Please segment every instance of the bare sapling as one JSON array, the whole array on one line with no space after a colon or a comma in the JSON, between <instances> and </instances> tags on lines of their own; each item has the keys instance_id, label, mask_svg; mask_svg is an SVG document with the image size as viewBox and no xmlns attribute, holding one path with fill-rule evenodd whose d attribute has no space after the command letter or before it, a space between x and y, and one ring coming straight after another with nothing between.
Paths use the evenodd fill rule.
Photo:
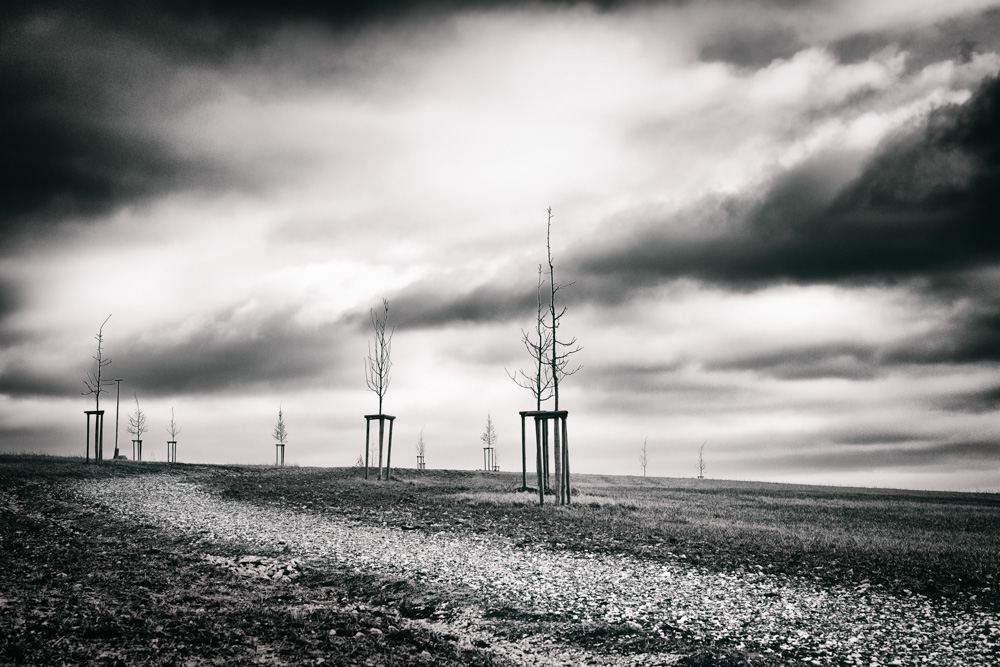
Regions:
<instances>
[{"instance_id":1,"label":"bare sapling","mask_svg":"<svg viewBox=\"0 0 1000 667\"><path fill-rule=\"evenodd\" d=\"M417 465L418 470L425 470L425 454L426 444L424 438L424 429L422 428L416 445Z\"/></svg>"},{"instance_id":2,"label":"bare sapling","mask_svg":"<svg viewBox=\"0 0 1000 667\"><path fill-rule=\"evenodd\" d=\"M286 427L283 418L283 409L279 405L278 420L271 435L276 442L276 460L275 465L284 466L284 453L288 435Z\"/></svg>"},{"instance_id":3,"label":"bare sapling","mask_svg":"<svg viewBox=\"0 0 1000 667\"><path fill-rule=\"evenodd\" d=\"M167 443L167 462L176 462L176 454L177 436L181 431L175 420L174 408L172 406L171 411L171 419L169 424L166 429L167 433L171 436Z\"/></svg>"},{"instance_id":4,"label":"bare sapling","mask_svg":"<svg viewBox=\"0 0 1000 667\"><path fill-rule=\"evenodd\" d=\"M643 477L645 477L647 472L647 467L649 462L647 446L647 439L644 439L643 445L640 451L639 462Z\"/></svg>"},{"instance_id":5,"label":"bare sapling","mask_svg":"<svg viewBox=\"0 0 1000 667\"><path fill-rule=\"evenodd\" d=\"M97 351L93 358L96 363L95 371L88 374L84 382L85 390L80 393L85 396L91 395L95 396L95 406L93 411L87 414L87 441L86 460L89 461L90 455L90 414L94 415L95 419L94 436L94 457L96 462L103 461L103 414L100 409L100 395L107 392L114 380L103 378L103 370L112 363L112 359L103 355L103 329L112 314L109 314L100 327L95 337L97 341Z\"/></svg>"},{"instance_id":6,"label":"bare sapling","mask_svg":"<svg viewBox=\"0 0 1000 667\"><path fill-rule=\"evenodd\" d=\"M542 411L542 403L552 398L552 381L551 368L548 358L548 351L551 345L551 334L545 322L546 311L543 306L542 291L543 284L542 265L539 264L536 290L537 304L534 332L521 329L521 340L532 360L532 371L530 375L522 369L512 373L505 368L506 373L517 385L530 391L535 401L535 411ZM526 472L527 466L522 416L522 490L526 489ZM543 459L547 465L548 457L547 446L543 451Z\"/></svg>"},{"instance_id":7,"label":"bare sapling","mask_svg":"<svg viewBox=\"0 0 1000 667\"><path fill-rule=\"evenodd\" d=\"M491 414L488 412L488 419L483 433L481 434L480 439L483 444L484 456L484 471L496 471L496 453L497 433L491 418Z\"/></svg>"},{"instance_id":8,"label":"bare sapling","mask_svg":"<svg viewBox=\"0 0 1000 667\"><path fill-rule=\"evenodd\" d=\"M135 410L129 417L129 423L127 427L127 432L133 435L133 459L137 461L142 461L142 434L148 431L146 414L141 409L137 396L134 392L135 405L136 404Z\"/></svg>"},{"instance_id":9,"label":"bare sapling","mask_svg":"<svg viewBox=\"0 0 1000 667\"><path fill-rule=\"evenodd\" d=\"M391 380L391 347L394 328L388 328L389 300L383 299L383 309L379 315L372 308L370 315L373 328L373 340L369 341L368 354L365 361L366 381L368 389L378 396L379 446L379 469L378 478L383 479L382 475L384 432L385 419L383 413L383 402ZM391 458L391 434L389 445ZM385 479L390 477L387 469ZM366 463L366 479L368 472L368 467Z\"/></svg>"},{"instance_id":10,"label":"bare sapling","mask_svg":"<svg viewBox=\"0 0 1000 667\"><path fill-rule=\"evenodd\" d=\"M703 479L706 469L706 465L703 457L703 453L705 445L708 441L704 441L699 450L699 457L697 466L698 472L698 479Z\"/></svg>"}]
</instances>

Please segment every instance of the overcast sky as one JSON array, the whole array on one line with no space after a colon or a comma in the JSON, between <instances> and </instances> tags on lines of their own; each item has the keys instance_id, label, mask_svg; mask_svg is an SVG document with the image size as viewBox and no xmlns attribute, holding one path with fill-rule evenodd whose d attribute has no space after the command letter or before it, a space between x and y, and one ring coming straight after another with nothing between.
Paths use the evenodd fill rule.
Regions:
<instances>
[{"instance_id":1,"label":"overcast sky","mask_svg":"<svg viewBox=\"0 0 1000 667\"><path fill-rule=\"evenodd\" d=\"M430 468L481 467L480 436L489 412L497 425L501 468L520 469L519 410L533 409L533 398L504 372L531 366L519 333L533 324L537 265L545 260L546 208L553 207L553 254L566 312L561 332L580 341L582 370L562 384L574 472L639 474L638 452L647 438L650 475L693 477L701 444L710 477L850 485L1000 491L1000 3L972 0L774 2L332 3L337 9L290 0L275 8L228 2L11 3L0 20L0 235L0 450L83 455L86 397L81 395L103 319L110 376L122 379L121 438L136 394L149 420L145 457L163 461L171 407L180 425L178 458L186 462L273 462L272 431L281 405L289 435L286 460L303 465L352 465L364 446L364 414L378 411L364 378L370 309L390 301L394 368L384 411L396 416L394 464L412 467L421 428ZM114 443L114 391L101 399Z\"/></svg>"}]
</instances>

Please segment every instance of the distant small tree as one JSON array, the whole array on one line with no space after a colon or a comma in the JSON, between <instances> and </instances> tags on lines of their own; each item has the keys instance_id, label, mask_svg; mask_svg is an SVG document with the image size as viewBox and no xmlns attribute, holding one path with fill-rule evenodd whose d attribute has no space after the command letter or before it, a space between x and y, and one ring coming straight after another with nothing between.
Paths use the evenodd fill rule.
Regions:
<instances>
[{"instance_id":1,"label":"distant small tree","mask_svg":"<svg viewBox=\"0 0 1000 667\"><path fill-rule=\"evenodd\" d=\"M146 414L141 410L136 393L134 396L136 405L135 410L129 417L129 424L127 427L127 432L133 435L135 440L140 441L136 456L137 460L141 460L141 444L142 434L148 431L146 423Z\"/></svg>"},{"instance_id":2,"label":"distant small tree","mask_svg":"<svg viewBox=\"0 0 1000 667\"><path fill-rule=\"evenodd\" d=\"M169 425L166 429L170 436L172 441L176 441L176 437L181 431L181 430L175 421L174 413L174 409L172 406L171 411L171 419Z\"/></svg>"},{"instance_id":3,"label":"distant small tree","mask_svg":"<svg viewBox=\"0 0 1000 667\"><path fill-rule=\"evenodd\" d=\"M166 429L170 437L170 439L167 444L167 458L168 462L176 462L176 454L177 436L180 432L180 429L176 423L174 413L174 408L171 406L171 421Z\"/></svg>"},{"instance_id":4,"label":"distant small tree","mask_svg":"<svg viewBox=\"0 0 1000 667\"><path fill-rule=\"evenodd\" d=\"M418 469L423 469L425 462L425 448L426 448L423 431L425 430L422 428L415 448L417 456Z\"/></svg>"},{"instance_id":5,"label":"distant small tree","mask_svg":"<svg viewBox=\"0 0 1000 667\"><path fill-rule=\"evenodd\" d=\"M699 458L697 466L698 472L698 478L703 480L706 467L703 456L703 452L705 445L707 442L706 440L701 446L699 452Z\"/></svg>"},{"instance_id":6,"label":"distant small tree","mask_svg":"<svg viewBox=\"0 0 1000 667\"><path fill-rule=\"evenodd\" d=\"M278 420L271 436L276 440L277 444L284 446L287 442L287 431L283 419L283 409L279 406Z\"/></svg>"},{"instance_id":7,"label":"distant small tree","mask_svg":"<svg viewBox=\"0 0 1000 667\"><path fill-rule=\"evenodd\" d=\"M362 468L364 467L364 459L362 454L359 454L357 459L355 463L355 467Z\"/></svg>"},{"instance_id":8,"label":"distant small tree","mask_svg":"<svg viewBox=\"0 0 1000 667\"><path fill-rule=\"evenodd\" d=\"M649 460L648 458L647 443L647 439L645 439L639 456L639 463L644 477L646 476L647 468Z\"/></svg>"},{"instance_id":9,"label":"distant small tree","mask_svg":"<svg viewBox=\"0 0 1000 667\"><path fill-rule=\"evenodd\" d=\"M480 438L484 448L484 469L488 471L492 469L495 464L495 450L498 438L497 433L491 418L491 414L489 412L486 426Z\"/></svg>"}]
</instances>

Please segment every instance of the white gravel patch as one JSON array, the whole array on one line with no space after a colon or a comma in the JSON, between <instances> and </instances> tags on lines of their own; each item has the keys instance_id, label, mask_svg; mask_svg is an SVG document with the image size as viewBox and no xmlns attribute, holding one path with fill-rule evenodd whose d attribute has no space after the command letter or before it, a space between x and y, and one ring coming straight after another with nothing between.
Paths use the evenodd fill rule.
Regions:
<instances>
[{"instance_id":1,"label":"white gravel patch","mask_svg":"<svg viewBox=\"0 0 1000 667\"><path fill-rule=\"evenodd\" d=\"M666 637L680 633L698 642L720 640L756 651L797 657L818 664L879 665L889 664L1000 665L1000 616L955 602L889 594L863 585L857 588L826 586L759 572L728 574L712 572L680 562L667 564L629 557L579 553L513 545L505 539L458 533L428 533L370 526L298 511L264 507L220 499L191 483L164 476L144 477L81 483L77 489L84 496L129 519L149 521L208 540L239 540L267 551L285 546L292 556L315 567L331 561L365 572L427 583L432 588L451 585L473 591L483 605L449 621L452 631L457 624L467 633L481 633L495 649L522 664L669 664L678 658L671 654L631 656L624 660L554 646L544 638L530 637L521 643L504 642L488 635L489 623L482 610L503 606L580 623L602 622L626 624L635 632Z\"/></svg>"}]
</instances>

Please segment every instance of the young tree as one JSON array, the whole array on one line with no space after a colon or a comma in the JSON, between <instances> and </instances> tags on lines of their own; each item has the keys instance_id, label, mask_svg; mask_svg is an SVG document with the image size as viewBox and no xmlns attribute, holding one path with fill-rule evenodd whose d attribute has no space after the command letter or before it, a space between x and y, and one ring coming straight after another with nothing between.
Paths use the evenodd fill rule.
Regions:
<instances>
[{"instance_id":1,"label":"young tree","mask_svg":"<svg viewBox=\"0 0 1000 667\"><path fill-rule=\"evenodd\" d=\"M378 396L379 406L378 414L383 415L383 401L391 380L391 346L394 327L388 330L389 301L383 298L383 309L380 315L375 313L374 308L370 312L374 333L373 341L369 341L368 354L365 367L367 388ZM384 432L384 420L379 418L379 479L382 479L382 467Z\"/></svg>"},{"instance_id":2,"label":"young tree","mask_svg":"<svg viewBox=\"0 0 1000 667\"><path fill-rule=\"evenodd\" d=\"M418 469L423 469L425 462L425 449L424 430L422 427L416 446L416 450L418 466Z\"/></svg>"},{"instance_id":3,"label":"young tree","mask_svg":"<svg viewBox=\"0 0 1000 667\"><path fill-rule=\"evenodd\" d=\"M168 442L168 462L176 462L176 444L177 436L181 431L175 420L174 409L172 406L171 411L171 420L166 430L170 436L170 440Z\"/></svg>"},{"instance_id":4,"label":"young tree","mask_svg":"<svg viewBox=\"0 0 1000 667\"><path fill-rule=\"evenodd\" d=\"M100 394L109 391L104 387L108 387L115 381L110 379L102 379L102 373L104 368L112 363L112 359L103 357L103 328L111 317L110 313L99 329L95 337L97 341L97 350L96 354L93 358L96 362L96 371L88 374L87 378L83 381L87 389L81 392L81 395L95 395L95 411L99 411Z\"/></svg>"},{"instance_id":5,"label":"young tree","mask_svg":"<svg viewBox=\"0 0 1000 667\"><path fill-rule=\"evenodd\" d=\"M141 409L138 401L137 394L134 393L135 402L136 404L135 411L129 417L129 423L127 427L127 432L133 435L135 440L139 441L136 459L141 461L141 444L142 434L148 431L146 424L146 415Z\"/></svg>"},{"instance_id":6,"label":"young tree","mask_svg":"<svg viewBox=\"0 0 1000 667\"><path fill-rule=\"evenodd\" d=\"M647 448L647 439L645 439L639 456L639 463L644 477L646 476L647 468L649 462Z\"/></svg>"},{"instance_id":7,"label":"young tree","mask_svg":"<svg viewBox=\"0 0 1000 667\"><path fill-rule=\"evenodd\" d=\"M484 431L481 435L481 441L484 447L484 469L488 471L492 469L495 459L494 459L497 440L497 434L491 418L491 414L488 412L488 419Z\"/></svg>"},{"instance_id":8,"label":"young tree","mask_svg":"<svg viewBox=\"0 0 1000 667\"><path fill-rule=\"evenodd\" d=\"M181 431L180 427L176 424L175 419L174 413L174 409L172 406L171 411L171 419L169 424L166 429L166 430L171 437L171 441L176 441L176 437Z\"/></svg>"},{"instance_id":9,"label":"young tree","mask_svg":"<svg viewBox=\"0 0 1000 667\"><path fill-rule=\"evenodd\" d=\"M575 337L567 341L560 340L557 329L561 326L561 320L567 309L564 305L561 310L557 310L556 299L558 291L573 284L560 284L555 282L551 238L552 221L553 217L551 206L549 207L547 225L547 254L549 273L550 300L549 304L550 326L550 370L552 381L552 391L555 412L559 410L559 386L561 380L578 372L582 366L569 368L570 357L582 350ZM554 430L554 459L556 476L559 481L558 488L560 503L566 492L562 470L562 460L558 425Z\"/></svg>"},{"instance_id":10,"label":"young tree","mask_svg":"<svg viewBox=\"0 0 1000 667\"><path fill-rule=\"evenodd\" d=\"M287 431L283 419L283 410L279 404L278 421L271 436L276 440L276 458L275 465L284 466L284 452L287 441Z\"/></svg>"},{"instance_id":11,"label":"young tree","mask_svg":"<svg viewBox=\"0 0 1000 667\"><path fill-rule=\"evenodd\" d=\"M522 328L522 342L533 361L533 370L531 376L522 369L512 373L505 368L505 372L517 385L530 391L536 402L535 410L541 411L543 401L549 400L552 395L552 378L548 357L548 351L551 339L549 330L545 322L546 311L543 307L542 292L543 281L541 264L539 264L536 291L536 312L535 329L532 334ZM543 449L542 456L545 484L548 485L548 455L547 438L541 445ZM522 488L526 489L526 478L527 464L522 436Z\"/></svg>"},{"instance_id":12,"label":"young tree","mask_svg":"<svg viewBox=\"0 0 1000 667\"><path fill-rule=\"evenodd\" d=\"M699 458L697 466L698 472L698 478L703 480L706 467L703 456L703 452L705 445L708 441L704 441L699 450Z\"/></svg>"},{"instance_id":13,"label":"young tree","mask_svg":"<svg viewBox=\"0 0 1000 667\"><path fill-rule=\"evenodd\" d=\"M283 409L279 406L278 420L271 436L276 440L279 445L284 446L287 442L287 431L283 419Z\"/></svg>"}]
</instances>

